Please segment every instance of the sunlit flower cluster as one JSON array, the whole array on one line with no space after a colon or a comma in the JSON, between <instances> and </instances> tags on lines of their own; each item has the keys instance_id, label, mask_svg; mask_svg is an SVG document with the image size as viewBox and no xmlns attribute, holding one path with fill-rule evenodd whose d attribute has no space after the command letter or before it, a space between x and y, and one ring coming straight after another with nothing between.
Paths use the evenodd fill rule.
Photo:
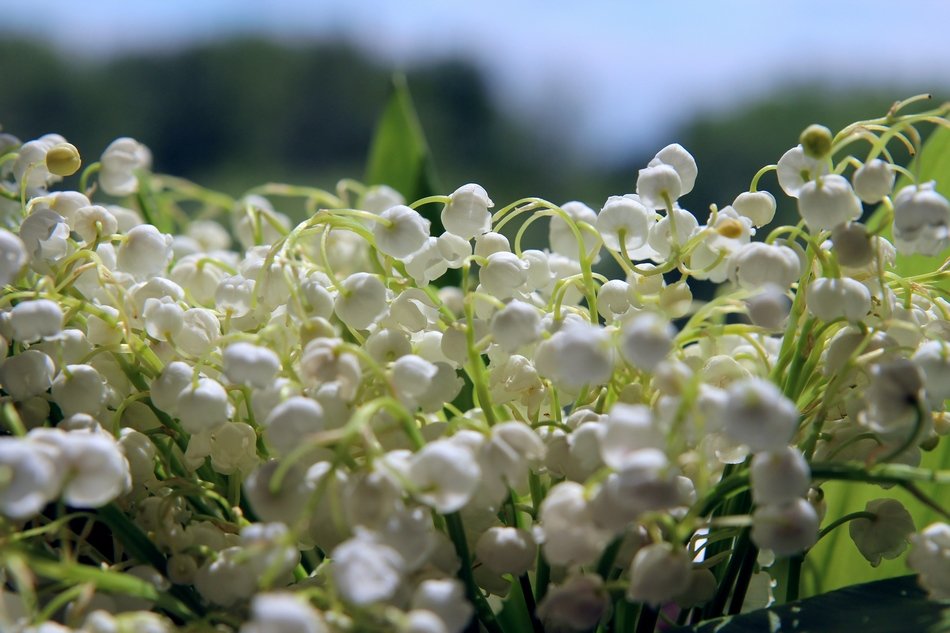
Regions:
<instances>
[{"instance_id":1,"label":"sunlit flower cluster","mask_svg":"<svg viewBox=\"0 0 950 633\"><path fill-rule=\"evenodd\" d=\"M950 305L945 298L946 264L909 279L892 272L898 254L940 255L950 244L950 204L937 188L894 161L892 148L919 138L914 126L945 122L946 108L905 115L899 103L887 116L832 133L816 125L726 206L683 208L700 170L681 145L666 146L637 174L635 192L609 197L598 210L575 200L558 205L533 197L499 207L477 183L411 202L389 187L342 181L334 192L284 185L261 185L237 199L150 171L150 151L132 138L117 139L68 191L51 188L80 170L79 151L58 134L8 144L0 160L0 389L0 580L0 629L15 631L168 631L197 620L239 633L353 631L461 633L475 617L489 631L503 631L501 605L547 631L587 631L613 617L639 617L645 632L661 611L684 622L767 605L778 573L797 580L803 557L827 531L845 523L859 551L873 564L903 554L934 598L950 596L948 524L916 526L899 501L883 497L849 517L825 517L821 486L828 480L905 485L950 476L917 467L950 427L944 405L950 394ZM789 225L771 226L784 204L798 213ZM302 200L303 221L290 219Z\"/></svg>"}]
</instances>

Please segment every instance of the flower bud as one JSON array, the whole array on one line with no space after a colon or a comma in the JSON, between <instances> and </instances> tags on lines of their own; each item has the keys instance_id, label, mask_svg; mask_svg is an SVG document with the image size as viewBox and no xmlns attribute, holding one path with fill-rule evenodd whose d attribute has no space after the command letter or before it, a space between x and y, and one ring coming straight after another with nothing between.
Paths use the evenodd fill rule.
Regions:
<instances>
[{"instance_id":1,"label":"flower bud","mask_svg":"<svg viewBox=\"0 0 950 633\"><path fill-rule=\"evenodd\" d=\"M526 281L527 271L527 264L513 253L505 252L497 252L490 255L487 262L479 273L479 280L484 290L499 299L506 299L512 297L515 291Z\"/></svg>"},{"instance_id":2,"label":"flower bud","mask_svg":"<svg viewBox=\"0 0 950 633\"><path fill-rule=\"evenodd\" d=\"M830 153L832 146L832 136L831 132L827 127L816 124L811 124L801 134L799 139L805 155L814 159L823 159Z\"/></svg>"},{"instance_id":3,"label":"flower bud","mask_svg":"<svg viewBox=\"0 0 950 633\"><path fill-rule=\"evenodd\" d=\"M547 631L579 632L593 630L607 613L610 605L610 596L598 575L573 575L562 584L551 587L545 597L538 606L537 614Z\"/></svg>"},{"instance_id":4,"label":"flower bud","mask_svg":"<svg viewBox=\"0 0 950 633\"><path fill-rule=\"evenodd\" d=\"M138 278L142 278L157 275L163 272L172 254L171 248L172 236L161 233L156 227L149 224L142 224L129 230L118 250L116 263L119 270L126 272Z\"/></svg>"},{"instance_id":5,"label":"flower bud","mask_svg":"<svg viewBox=\"0 0 950 633\"><path fill-rule=\"evenodd\" d=\"M78 149L73 145L67 142L55 144L46 154L45 161L46 167L52 175L63 177L70 176L77 172L81 165L81 158Z\"/></svg>"},{"instance_id":6,"label":"flower bud","mask_svg":"<svg viewBox=\"0 0 950 633\"><path fill-rule=\"evenodd\" d=\"M105 402L106 392L106 386L102 377L96 369L89 365L79 364L75 365L67 365L65 369L52 383L52 399L60 408L64 416L68 417L76 413L85 413L94 416L100 412Z\"/></svg>"},{"instance_id":7,"label":"flower bud","mask_svg":"<svg viewBox=\"0 0 950 633\"><path fill-rule=\"evenodd\" d=\"M388 546L374 542L366 538L351 538L333 549L330 556L332 576L336 589L344 600L358 606L370 604L391 598L400 587L403 581L403 559L397 551Z\"/></svg>"},{"instance_id":8,"label":"flower bud","mask_svg":"<svg viewBox=\"0 0 950 633\"><path fill-rule=\"evenodd\" d=\"M783 329L791 308L791 301L781 289L775 286L767 285L755 295L749 298L746 302L748 316L753 324L772 332L779 331Z\"/></svg>"},{"instance_id":9,"label":"flower bud","mask_svg":"<svg viewBox=\"0 0 950 633\"><path fill-rule=\"evenodd\" d=\"M428 444L412 456L408 471L406 475L413 485L418 499L443 514L454 512L466 505L476 491L482 474L478 464L471 452L456 443L444 439Z\"/></svg>"},{"instance_id":10,"label":"flower bud","mask_svg":"<svg viewBox=\"0 0 950 633\"><path fill-rule=\"evenodd\" d=\"M585 255L598 245L598 238L588 230L581 229L579 223L583 222L593 227L597 222L597 215L589 206L578 201L571 201L561 205L561 209L578 226L581 242L578 242L578 238L567 222L559 215L553 215L549 227L549 243L552 251L573 260L578 261L582 250Z\"/></svg>"},{"instance_id":11,"label":"flower bud","mask_svg":"<svg viewBox=\"0 0 950 633\"><path fill-rule=\"evenodd\" d=\"M119 197L134 194L138 189L138 179L135 171L149 168L151 163L151 154L147 147L131 138L123 137L115 140L105 149L100 160L101 164L101 170L99 174L99 183L106 194Z\"/></svg>"},{"instance_id":12,"label":"flower bud","mask_svg":"<svg viewBox=\"0 0 950 633\"><path fill-rule=\"evenodd\" d=\"M694 157L684 148L678 144L671 144L660 150L647 166L653 167L659 164L668 165L674 168L681 181L681 191L680 196L685 195L693 190L698 171Z\"/></svg>"},{"instance_id":13,"label":"flower bud","mask_svg":"<svg viewBox=\"0 0 950 633\"><path fill-rule=\"evenodd\" d=\"M453 578L449 579L432 579L422 581L417 587L410 602L413 609L422 609L435 613L444 622L447 633L461 633L471 619L474 609L465 597L465 588L459 580Z\"/></svg>"},{"instance_id":14,"label":"flower bud","mask_svg":"<svg viewBox=\"0 0 950 633\"><path fill-rule=\"evenodd\" d=\"M781 289L787 289L800 277L802 266L798 254L789 247L758 242L752 242L741 247L730 258L731 277L742 287L752 289L773 285Z\"/></svg>"},{"instance_id":15,"label":"flower bud","mask_svg":"<svg viewBox=\"0 0 950 633\"><path fill-rule=\"evenodd\" d=\"M52 359L46 354L34 349L29 349L5 359L0 363L0 384L10 397L19 402L44 393L51 385L55 369Z\"/></svg>"},{"instance_id":16,"label":"flower bud","mask_svg":"<svg viewBox=\"0 0 950 633\"><path fill-rule=\"evenodd\" d=\"M208 378L199 378L196 384L189 383L178 395L175 407L183 429L189 433L199 433L203 431L213 429L227 422L230 414L230 407L225 389L215 380Z\"/></svg>"}]
</instances>

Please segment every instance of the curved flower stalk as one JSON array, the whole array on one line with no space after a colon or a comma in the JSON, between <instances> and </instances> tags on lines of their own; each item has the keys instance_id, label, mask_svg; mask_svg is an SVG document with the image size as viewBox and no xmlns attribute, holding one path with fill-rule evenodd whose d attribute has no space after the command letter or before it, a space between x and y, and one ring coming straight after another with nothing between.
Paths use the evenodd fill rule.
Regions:
<instances>
[{"instance_id":1,"label":"curved flower stalk","mask_svg":"<svg viewBox=\"0 0 950 633\"><path fill-rule=\"evenodd\" d=\"M702 219L678 203L702 174L686 148L670 144L639 172L634 191L611 197L600 208L528 198L499 207L476 183L408 204L394 190L346 181L333 193L307 187L266 184L235 200L173 177L149 173L150 153L134 139L119 139L81 175L79 191L48 190L79 167L79 151L57 135L13 146L0 158L6 227L0 231L0 390L0 562L6 571L0 629L172 631L193 624L234 631L512 631L586 631L601 625L652 631L660 617L692 622L796 597L802 560L821 537L844 524L871 565L904 554L932 597L947 597L947 523L919 526L898 502L883 497L850 516L825 516L821 487L829 480L903 488L946 519L948 510L917 487L920 482L950 483L950 472L918 468L921 452L945 440L950 357L946 262L908 279L893 271L895 253L940 254L950 245L950 205L934 183L920 182L891 156L893 142L916 146L922 124L947 125L947 106L906 114L907 100L880 119L852 125L835 135L817 125L733 200ZM285 198L301 198L309 213L297 225L282 211ZM527 247L525 230L537 221L548 225L548 243ZM771 226L783 197L800 215L791 225ZM713 299L699 302L691 289L697 279L720 284ZM433 285L454 270L459 286ZM199 218L187 218L181 207L200 207ZM436 213L447 230L433 235ZM775 580L787 590L771 597Z\"/></svg>"}]
</instances>

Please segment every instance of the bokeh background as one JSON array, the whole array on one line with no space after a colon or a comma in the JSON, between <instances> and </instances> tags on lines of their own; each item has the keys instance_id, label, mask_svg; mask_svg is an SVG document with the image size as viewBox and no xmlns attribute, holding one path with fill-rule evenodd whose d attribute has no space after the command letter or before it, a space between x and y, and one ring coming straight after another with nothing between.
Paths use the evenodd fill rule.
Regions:
<instances>
[{"instance_id":1,"label":"bokeh background","mask_svg":"<svg viewBox=\"0 0 950 633\"><path fill-rule=\"evenodd\" d=\"M950 91L950 50L945 31L950 19L950 3L940 0L901 3L845 0L762 3L734 0L651 3L605 0L587 3L563 1L333 0L91 0L83 2L0 0L0 126L25 140L56 131L77 145L90 163L115 136L131 135L151 147L157 171L180 175L233 194L269 180L332 188L338 177L362 177L375 122L385 102L393 71L405 72L429 143L439 184L446 193L471 180L483 184L497 203L535 194L559 203L576 198L598 209L607 196L633 191L637 171L663 145L679 141L696 156L701 171L698 186L682 203L701 216L711 203L729 204L760 166L775 161L808 123L819 122L835 129L850 121L882 114L894 100L925 91L943 99Z\"/></svg>"}]
</instances>

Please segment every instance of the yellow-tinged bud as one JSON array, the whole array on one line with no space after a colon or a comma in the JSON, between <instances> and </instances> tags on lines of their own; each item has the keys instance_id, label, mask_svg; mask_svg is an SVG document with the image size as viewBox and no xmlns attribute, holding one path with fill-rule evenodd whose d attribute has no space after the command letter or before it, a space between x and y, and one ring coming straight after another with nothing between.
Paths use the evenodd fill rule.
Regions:
<instances>
[{"instance_id":1,"label":"yellow-tinged bud","mask_svg":"<svg viewBox=\"0 0 950 633\"><path fill-rule=\"evenodd\" d=\"M78 171L82 163L78 149L72 144L64 142L57 144L47 152L45 161L47 169L54 175L64 177L72 175Z\"/></svg>"},{"instance_id":2,"label":"yellow-tinged bud","mask_svg":"<svg viewBox=\"0 0 950 633\"><path fill-rule=\"evenodd\" d=\"M808 156L815 159L821 159L826 157L830 153L832 146L832 136L831 132L827 127L816 124L812 124L803 131L799 139L805 153Z\"/></svg>"}]
</instances>

